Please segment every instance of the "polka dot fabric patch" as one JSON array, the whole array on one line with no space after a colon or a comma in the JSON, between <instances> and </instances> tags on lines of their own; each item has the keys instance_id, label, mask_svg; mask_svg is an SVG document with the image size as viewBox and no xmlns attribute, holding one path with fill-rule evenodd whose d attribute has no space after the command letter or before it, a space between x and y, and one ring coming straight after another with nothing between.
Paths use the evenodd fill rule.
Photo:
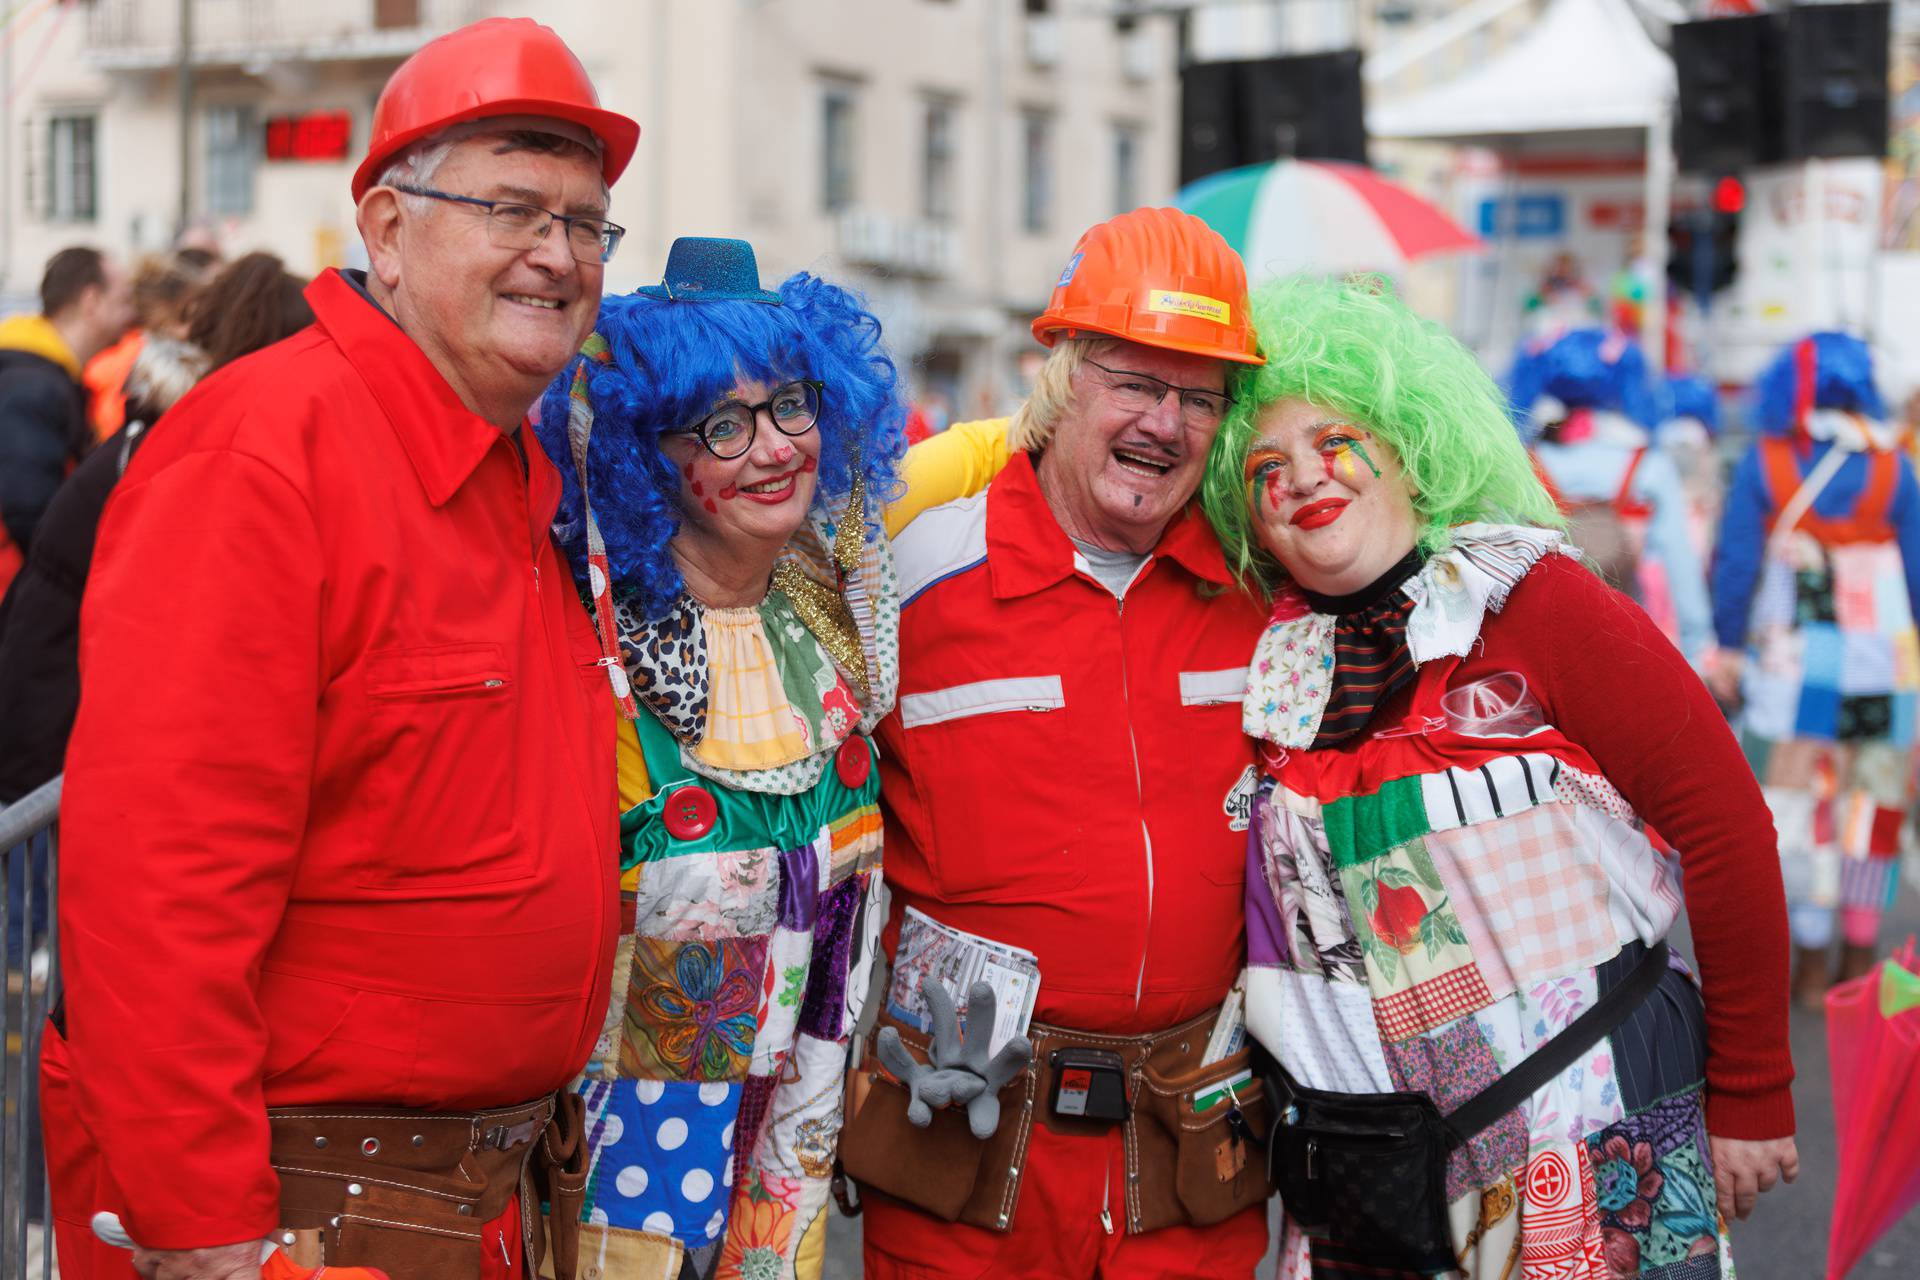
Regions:
<instances>
[{"instance_id":1,"label":"polka dot fabric patch","mask_svg":"<svg viewBox=\"0 0 1920 1280\"><path fill-rule=\"evenodd\" d=\"M733 1146L741 1089L738 1083L632 1080L582 1082L580 1089L588 1111L587 1137L591 1150L587 1196L589 1223L675 1237L694 1250L715 1242L723 1229L734 1169Z\"/></svg>"}]
</instances>

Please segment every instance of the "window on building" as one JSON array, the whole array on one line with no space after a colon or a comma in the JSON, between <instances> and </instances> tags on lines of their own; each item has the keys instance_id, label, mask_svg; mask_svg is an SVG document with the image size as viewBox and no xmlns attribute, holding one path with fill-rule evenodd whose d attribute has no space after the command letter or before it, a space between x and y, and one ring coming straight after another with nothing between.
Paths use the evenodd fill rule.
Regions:
<instances>
[{"instance_id":1,"label":"window on building","mask_svg":"<svg viewBox=\"0 0 1920 1280\"><path fill-rule=\"evenodd\" d=\"M856 128L857 88L850 84L833 81L824 87L822 101L822 163L821 174L822 206L827 213L837 212L850 206L856 198Z\"/></svg>"},{"instance_id":2,"label":"window on building","mask_svg":"<svg viewBox=\"0 0 1920 1280\"><path fill-rule=\"evenodd\" d=\"M1126 212L1139 206L1139 173L1141 149L1141 130L1137 125L1122 123L1115 125L1113 133L1113 208L1115 213Z\"/></svg>"},{"instance_id":3,"label":"window on building","mask_svg":"<svg viewBox=\"0 0 1920 1280\"><path fill-rule=\"evenodd\" d=\"M1042 232L1048 229L1052 211L1052 167L1051 146L1052 120L1049 112L1030 109L1022 114L1023 183L1022 192L1022 226L1028 232Z\"/></svg>"},{"instance_id":4,"label":"window on building","mask_svg":"<svg viewBox=\"0 0 1920 1280\"><path fill-rule=\"evenodd\" d=\"M955 212L956 153L956 105L951 101L935 99L926 103L922 144L922 215L930 221L949 222Z\"/></svg>"},{"instance_id":5,"label":"window on building","mask_svg":"<svg viewBox=\"0 0 1920 1280\"><path fill-rule=\"evenodd\" d=\"M56 220L92 222L97 216L97 182L96 115L87 114L59 114L51 117L48 145L46 206L49 217Z\"/></svg>"},{"instance_id":6,"label":"window on building","mask_svg":"<svg viewBox=\"0 0 1920 1280\"><path fill-rule=\"evenodd\" d=\"M205 165L205 209L214 215L246 215L252 212L255 168L259 157L260 137L251 107L243 105L220 105L206 108L204 119Z\"/></svg>"}]
</instances>

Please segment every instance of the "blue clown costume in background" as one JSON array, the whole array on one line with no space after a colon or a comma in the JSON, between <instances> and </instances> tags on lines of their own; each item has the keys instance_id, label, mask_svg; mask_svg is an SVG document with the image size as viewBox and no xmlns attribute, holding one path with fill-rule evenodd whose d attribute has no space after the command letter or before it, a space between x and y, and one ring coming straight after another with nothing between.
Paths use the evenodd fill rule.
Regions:
<instances>
[{"instance_id":1,"label":"blue clown costume in background","mask_svg":"<svg viewBox=\"0 0 1920 1280\"><path fill-rule=\"evenodd\" d=\"M903 446L904 405L875 320L848 292L803 273L765 291L745 242L684 239L675 243L663 285L604 301L594 335L543 401L538 435L566 479L556 530L592 607L615 692L626 711L620 724L622 925L604 1034L574 1090L584 1099L588 1167L580 1256L582 1274L619 1277L819 1275L851 1033L862 1011L886 906L872 728L893 706L898 676L898 588L888 543L870 509L893 495ZM702 421L745 379L773 387L801 378L819 381L817 490L805 521L780 554L764 599L752 608L711 608L693 598L669 549L681 525L681 474L661 450L661 435Z\"/></svg>"},{"instance_id":2,"label":"blue clown costume in background","mask_svg":"<svg viewBox=\"0 0 1920 1280\"><path fill-rule=\"evenodd\" d=\"M1618 587L1633 597L1691 661L1700 662L1713 646L1711 614L1700 545L1688 519L1692 505L1678 469L1665 451L1651 449L1651 430L1664 416L1638 345L1622 334L1581 328L1523 346L1508 379L1508 392L1544 479L1570 520L1570 537Z\"/></svg>"},{"instance_id":3,"label":"blue clown costume in background","mask_svg":"<svg viewBox=\"0 0 1920 1280\"><path fill-rule=\"evenodd\" d=\"M1823 331L1784 348L1755 384L1755 424L1761 435L1739 462L1729 485L1713 578L1716 629L1722 646L1745 649L1739 728L1777 827L1797 958L1796 994L1811 1004L1824 989L1836 914L1847 949L1841 974L1853 977L1870 963L1882 913L1890 902L1913 798L1915 696L1920 690L1920 652L1911 605L1920 597L1920 493L1911 464L1894 446L1866 344L1844 334Z\"/></svg>"}]
</instances>

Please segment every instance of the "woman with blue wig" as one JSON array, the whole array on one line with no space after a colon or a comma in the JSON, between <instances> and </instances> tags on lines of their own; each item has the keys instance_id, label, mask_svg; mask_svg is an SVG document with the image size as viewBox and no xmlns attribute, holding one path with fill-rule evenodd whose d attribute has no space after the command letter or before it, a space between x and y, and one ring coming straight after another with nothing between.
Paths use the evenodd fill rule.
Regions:
<instances>
[{"instance_id":1,"label":"woman with blue wig","mask_svg":"<svg viewBox=\"0 0 1920 1280\"><path fill-rule=\"evenodd\" d=\"M1920 597L1920 487L1886 420L1867 345L1843 333L1820 331L1781 350L1756 383L1755 420L1760 436L1737 465L1727 495L1713 576L1715 623L1725 658L1713 680L1723 701L1740 704L1739 728L1777 826L1795 950L1794 997L1817 1010L1833 977L1830 963L1837 918L1841 940L1840 979L1863 975L1873 964L1881 917L1895 889L1897 861L1912 801L1915 695L1920 689L1920 641L1916 641L1913 602Z\"/></svg>"},{"instance_id":2,"label":"woman with blue wig","mask_svg":"<svg viewBox=\"0 0 1920 1280\"><path fill-rule=\"evenodd\" d=\"M606 669L625 712L619 739L623 924L604 1034L578 1083L586 1124L569 1195L553 1195L553 1210L583 1222L580 1254L607 1275L818 1274L850 1034L863 1007L885 906L877 775L869 733L895 703L899 591L879 508L900 493L905 409L877 321L850 292L803 272L762 290L751 247L743 241L687 238L674 243L664 284L606 300L581 356L544 397L538 434L566 478L556 531L591 602ZM951 457L1005 449L956 428Z\"/></svg>"},{"instance_id":3,"label":"woman with blue wig","mask_svg":"<svg viewBox=\"0 0 1920 1280\"><path fill-rule=\"evenodd\" d=\"M1570 522L1570 537L1610 582L1636 600L1691 661L1705 665L1714 645L1703 559L1689 523L1691 504L1680 473L1666 451L1652 448L1652 430L1661 415L1642 351L1628 335L1596 329L1581 329L1523 349L1509 377L1510 396L1543 477Z\"/></svg>"}]
</instances>

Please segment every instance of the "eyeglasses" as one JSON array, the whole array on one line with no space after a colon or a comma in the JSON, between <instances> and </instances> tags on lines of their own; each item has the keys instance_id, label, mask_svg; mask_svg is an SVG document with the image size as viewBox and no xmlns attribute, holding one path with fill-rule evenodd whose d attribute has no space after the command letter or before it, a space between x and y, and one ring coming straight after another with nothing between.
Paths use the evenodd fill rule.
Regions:
<instances>
[{"instance_id":1,"label":"eyeglasses","mask_svg":"<svg viewBox=\"0 0 1920 1280\"><path fill-rule=\"evenodd\" d=\"M420 197L470 205L486 209L489 241L497 247L526 251L541 246L554 223L562 223L573 259L586 264L604 264L612 258L627 229L604 219L561 215L539 207L510 201L493 201L410 185L390 184L394 190Z\"/></svg>"},{"instance_id":2,"label":"eyeglasses","mask_svg":"<svg viewBox=\"0 0 1920 1280\"><path fill-rule=\"evenodd\" d=\"M776 430L789 437L803 436L817 424L824 388L823 382L812 380L795 380L775 388L767 401L751 405L740 400L726 405L684 430L697 436L708 451L718 458L730 460L744 455L751 447L756 434L759 414L766 410Z\"/></svg>"},{"instance_id":3,"label":"eyeglasses","mask_svg":"<svg viewBox=\"0 0 1920 1280\"><path fill-rule=\"evenodd\" d=\"M1179 392L1178 402L1183 419L1189 426L1206 427L1219 424L1234 401L1232 397L1215 390L1180 386L1142 373L1114 369L1087 358L1086 363L1108 375L1102 380L1109 390L1115 405L1130 412L1147 412L1159 405L1169 392Z\"/></svg>"}]
</instances>

